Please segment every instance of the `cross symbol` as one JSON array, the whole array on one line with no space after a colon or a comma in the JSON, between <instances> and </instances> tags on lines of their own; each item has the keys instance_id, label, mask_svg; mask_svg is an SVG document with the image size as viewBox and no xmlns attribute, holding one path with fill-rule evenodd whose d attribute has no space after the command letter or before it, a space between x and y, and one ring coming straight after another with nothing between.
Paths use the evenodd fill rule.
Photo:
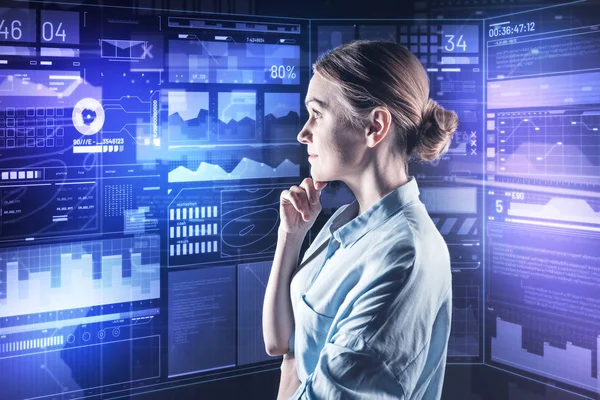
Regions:
<instances>
[{"instance_id":1,"label":"cross symbol","mask_svg":"<svg viewBox=\"0 0 600 400\"><path fill-rule=\"evenodd\" d=\"M153 58L153 57L150 51L152 49L153 45L148 45L148 43L146 42L144 42L143 49L142 59L146 59L146 56L150 57L148 58Z\"/></svg>"}]
</instances>

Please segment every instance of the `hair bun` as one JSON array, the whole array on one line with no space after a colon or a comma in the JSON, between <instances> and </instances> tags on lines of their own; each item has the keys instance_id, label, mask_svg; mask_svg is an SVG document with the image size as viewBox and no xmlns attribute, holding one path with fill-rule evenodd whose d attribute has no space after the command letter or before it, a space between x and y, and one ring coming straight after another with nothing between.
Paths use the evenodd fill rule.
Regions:
<instances>
[{"instance_id":1,"label":"hair bun","mask_svg":"<svg viewBox=\"0 0 600 400\"><path fill-rule=\"evenodd\" d=\"M416 146L414 150L422 161L432 161L437 159L448 150L452 137L458 126L458 118L455 112L445 109L441 106L433 99L429 99L422 113L422 122L418 129Z\"/></svg>"}]
</instances>

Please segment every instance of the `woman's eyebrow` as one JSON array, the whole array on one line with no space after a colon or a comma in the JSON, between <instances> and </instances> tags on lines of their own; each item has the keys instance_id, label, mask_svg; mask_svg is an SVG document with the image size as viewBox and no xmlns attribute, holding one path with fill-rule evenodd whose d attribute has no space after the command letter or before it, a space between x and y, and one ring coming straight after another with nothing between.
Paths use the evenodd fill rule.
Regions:
<instances>
[{"instance_id":1,"label":"woman's eyebrow","mask_svg":"<svg viewBox=\"0 0 600 400\"><path fill-rule=\"evenodd\" d=\"M315 98L316 97L311 97L307 99L306 98L305 104L306 108L310 102L315 102L319 104L322 108L327 109L328 107L327 101L326 103L325 101Z\"/></svg>"}]
</instances>

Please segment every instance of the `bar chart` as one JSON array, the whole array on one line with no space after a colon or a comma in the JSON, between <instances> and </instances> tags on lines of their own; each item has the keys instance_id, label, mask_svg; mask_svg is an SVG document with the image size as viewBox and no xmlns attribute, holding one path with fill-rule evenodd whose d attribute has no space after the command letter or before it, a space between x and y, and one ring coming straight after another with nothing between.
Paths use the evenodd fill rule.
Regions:
<instances>
[{"instance_id":1,"label":"bar chart","mask_svg":"<svg viewBox=\"0 0 600 400\"><path fill-rule=\"evenodd\" d=\"M146 300L160 297L160 239L158 235L143 235L130 238L109 239L0 249L0 317L29 314L126 302Z\"/></svg>"},{"instance_id":2,"label":"bar chart","mask_svg":"<svg viewBox=\"0 0 600 400\"><path fill-rule=\"evenodd\" d=\"M545 342L543 346L543 355L531 353L523 349L523 333L522 326L497 318L496 337L491 338L491 350L492 360L524 370L564 382L596 391L600 388L600 383L594 371L598 369L600 362L595 351L575 345L567 341L562 349ZM600 349L600 337L598 337L596 347Z\"/></svg>"}]
</instances>

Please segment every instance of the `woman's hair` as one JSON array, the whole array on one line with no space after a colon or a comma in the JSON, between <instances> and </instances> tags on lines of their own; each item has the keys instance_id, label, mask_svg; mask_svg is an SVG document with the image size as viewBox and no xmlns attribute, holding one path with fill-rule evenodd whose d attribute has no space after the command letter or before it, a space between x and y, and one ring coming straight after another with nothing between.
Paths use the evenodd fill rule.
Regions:
<instances>
[{"instance_id":1,"label":"woman's hair","mask_svg":"<svg viewBox=\"0 0 600 400\"><path fill-rule=\"evenodd\" d=\"M416 154L422 161L433 161L447 151L453 135L458 125L458 118L455 112L446 110L435 101L429 98L429 77L417 57L405 47L393 42L358 40L339 46L320 57L313 66L313 71L319 73L338 88L340 98L344 106L344 117L353 127L362 129L366 126L369 113L377 106L385 106L390 112L397 139L396 149L408 160Z\"/></svg>"}]
</instances>

